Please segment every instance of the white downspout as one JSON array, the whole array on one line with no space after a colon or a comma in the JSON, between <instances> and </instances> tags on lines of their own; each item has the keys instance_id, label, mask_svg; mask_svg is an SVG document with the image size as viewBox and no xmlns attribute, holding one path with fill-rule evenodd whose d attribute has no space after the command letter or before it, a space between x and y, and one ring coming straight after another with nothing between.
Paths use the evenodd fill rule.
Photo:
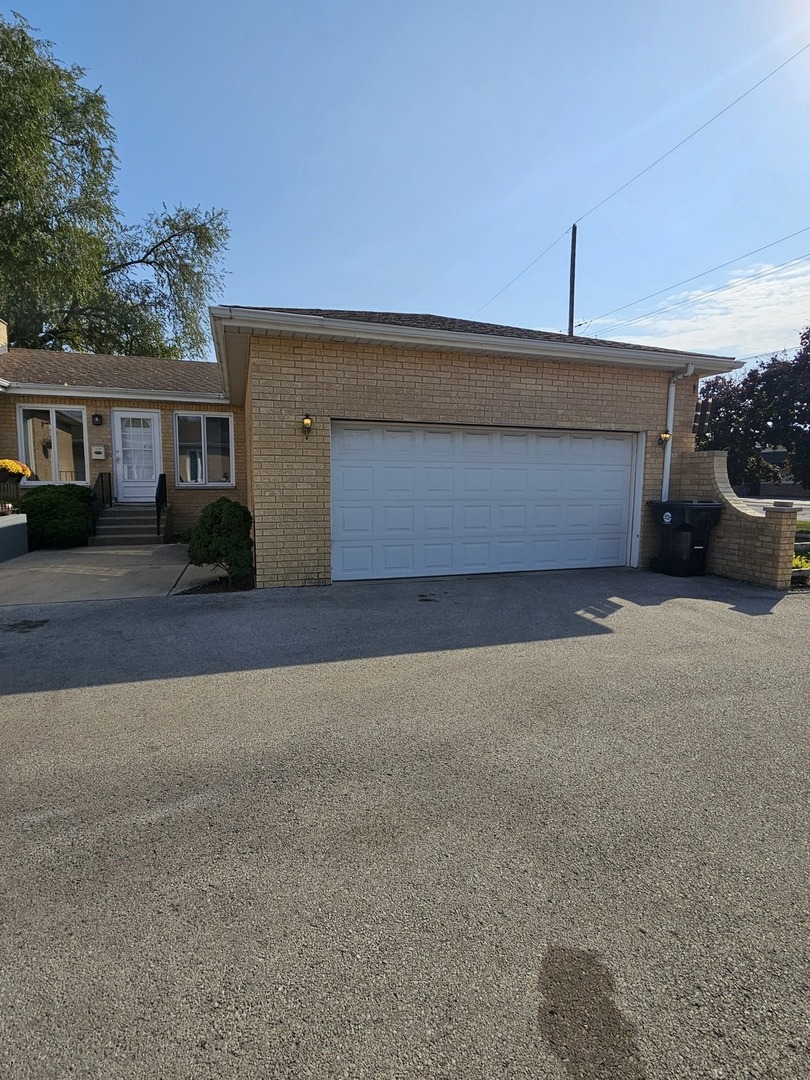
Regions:
<instances>
[{"instance_id":1,"label":"white downspout","mask_svg":"<svg viewBox=\"0 0 810 1080\"><path fill-rule=\"evenodd\" d=\"M695 364L690 362L686 366L683 371L673 376L669 381L667 401L666 424L666 431L672 434L674 422L675 396L677 382L692 375L695 369ZM672 437L664 443L663 473L661 501L665 501L669 498L672 446Z\"/></svg>"}]
</instances>

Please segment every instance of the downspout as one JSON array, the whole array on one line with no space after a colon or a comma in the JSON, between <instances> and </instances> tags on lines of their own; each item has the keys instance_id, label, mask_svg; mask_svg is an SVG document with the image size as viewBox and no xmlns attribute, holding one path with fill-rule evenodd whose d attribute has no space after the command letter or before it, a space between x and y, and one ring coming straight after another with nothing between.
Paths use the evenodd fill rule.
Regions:
<instances>
[{"instance_id":1,"label":"downspout","mask_svg":"<svg viewBox=\"0 0 810 1080\"><path fill-rule=\"evenodd\" d=\"M677 382L692 375L695 369L695 363L689 362L682 372L676 374L670 379L668 388L666 422L666 432L672 434L674 422L675 400L676 386ZM671 436L664 444L663 473L661 501L665 501L669 498L672 446Z\"/></svg>"}]
</instances>

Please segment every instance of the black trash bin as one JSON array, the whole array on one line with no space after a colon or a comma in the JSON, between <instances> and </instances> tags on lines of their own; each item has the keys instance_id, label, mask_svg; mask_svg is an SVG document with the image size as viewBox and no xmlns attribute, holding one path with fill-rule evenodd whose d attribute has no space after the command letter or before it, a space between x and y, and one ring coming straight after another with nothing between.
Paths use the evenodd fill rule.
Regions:
<instances>
[{"instance_id":1,"label":"black trash bin","mask_svg":"<svg viewBox=\"0 0 810 1080\"><path fill-rule=\"evenodd\" d=\"M676 576L705 575L711 528L718 523L722 510L722 503L713 501L683 500L650 501L660 538L659 554L651 560L650 569Z\"/></svg>"}]
</instances>

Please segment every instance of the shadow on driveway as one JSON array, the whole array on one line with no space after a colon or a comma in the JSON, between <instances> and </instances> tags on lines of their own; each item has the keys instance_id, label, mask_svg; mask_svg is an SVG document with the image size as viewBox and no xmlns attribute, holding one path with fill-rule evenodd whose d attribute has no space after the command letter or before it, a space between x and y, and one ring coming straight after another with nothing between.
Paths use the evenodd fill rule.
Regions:
<instances>
[{"instance_id":1,"label":"shadow on driveway","mask_svg":"<svg viewBox=\"0 0 810 1080\"><path fill-rule=\"evenodd\" d=\"M34 605L0 608L0 693L8 694L323 663L611 635L611 617L627 606L649 607L684 598L713 601L749 616L768 616L784 598L783 594L710 577L678 579L632 569L554 572L340 584L331 587L261 590L247 593L110 601L103 604Z\"/></svg>"}]
</instances>

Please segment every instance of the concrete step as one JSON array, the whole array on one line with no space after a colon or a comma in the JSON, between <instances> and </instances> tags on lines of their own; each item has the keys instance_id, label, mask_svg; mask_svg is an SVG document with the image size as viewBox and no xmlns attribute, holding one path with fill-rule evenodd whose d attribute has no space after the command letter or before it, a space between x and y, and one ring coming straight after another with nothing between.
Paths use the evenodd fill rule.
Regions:
<instances>
[{"instance_id":1,"label":"concrete step","mask_svg":"<svg viewBox=\"0 0 810 1080\"><path fill-rule=\"evenodd\" d=\"M116 505L102 511L97 520L95 536L91 537L89 542L91 546L122 546L156 544L161 542L161 538L157 535L155 510L153 506L142 504L134 505Z\"/></svg>"},{"instance_id":2,"label":"concrete step","mask_svg":"<svg viewBox=\"0 0 810 1080\"><path fill-rule=\"evenodd\" d=\"M88 542L89 546L104 546L127 547L135 545L155 545L161 543L161 539L153 533L147 536L139 534L134 536L129 534L116 536L106 535L99 535L91 536Z\"/></svg>"},{"instance_id":3,"label":"concrete step","mask_svg":"<svg viewBox=\"0 0 810 1080\"><path fill-rule=\"evenodd\" d=\"M154 537L155 541L161 540L154 525L150 528L137 529L129 528L119 528L113 525L96 525L96 537Z\"/></svg>"},{"instance_id":4,"label":"concrete step","mask_svg":"<svg viewBox=\"0 0 810 1080\"><path fill-rule=\"evenodd\" d=\"M104 511L99 515L100 519L113 521L132 522L155 520L156 515L154 509L142 511L124 511L116 509L109 509Z\"/></svg>"},{"instance_id":5,"label":"concrete step","mask_svg":"<svg viewBox=\"0 0 810 1080\"><path fill-rule=\"evenodd\" d=\"M131 522L120 520L111 521L105 518L99 518L97 524L97 531L106 530L124 531L141 532L156 531L156 523L154 517L150 520L142 522Z\"/></svg>"}]
</instances>

